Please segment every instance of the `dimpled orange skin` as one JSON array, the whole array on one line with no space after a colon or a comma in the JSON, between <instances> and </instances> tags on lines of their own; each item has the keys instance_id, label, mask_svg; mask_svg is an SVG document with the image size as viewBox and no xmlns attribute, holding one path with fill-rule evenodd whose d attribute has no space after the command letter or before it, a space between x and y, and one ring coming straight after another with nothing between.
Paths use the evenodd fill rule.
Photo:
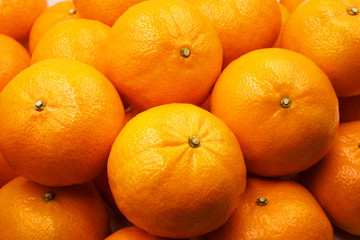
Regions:
<instances>
[{"instance_id":1,"label":"dimpled orange skin","mask_svg":"<svg viewBox=\"0 0 360 240\"><path fill-rule=\"evenodd\" d=\"M81 18L78 12L74 12L75 7L72 1L61 1L48 8L44 11L41 14L36 20L32 26L29 37L29 51L32 53L43 34L53 26L58 23L64 21L68 20Z\"/></svg>"},{"instance_id":2,"label":"dimpled orange skin","mask_svg":"<svg viewBox=\"0 0 360 240\"><path fill-rule=\"evenodd\" d=\"M297 6L306 1L304 0L280 0L280 3L286 7L290 12L293 12Z\"/></svg>"},{"instance_id":3,"label":"dimpled orange skin","mask_svg":"<svg viewBox=\"0 0 360 240\"><path fill-rule=\"evenodd\" d=\"M153 235L172 238L184 238L197 236L214 230L224 224L236 207L239 196L244 192L246 183L246 170L240 147L234 135L222 121L207 111L191 104L167 104L150 109L140 113L127 123L113 144L108 162L108 176L111 190L118 207L127 219L140 228ZM194 136L198 137L201 145L195 148L190 146L189 139Z\"/></svg>"},{"instance_id":4,"label":"dimpled orange skin","mask_svg":"<svg viewBox=\"0 0 360 240\"><path fill-rule=\"evenodd\" d=\"M49 29L42 37L34 50L31 61L33 64L42 60L52 58L66 58L81 61L94 67L105 75L107 74L107 69L104 58L104 50L111 28L103 23L94 20L84 19L76 19L74 20L61 22Z\"/></svg>"},{"instance_id":5,"label":"dimpled orange skin","mask_svg":"<svg viewBox=\"0 0 360 240\"><path fill-rule=\"evenodd\" d=\"M99 240L103 240L110 232L109 225L110 227L109 216L106 206L101 197L94 187L89 183L60 188L52 188L37 184L28 180L23 177L19 177L6 184L0 191L0 215L2 224L0 224L0 238L8 240L27 240L42 239L53 240L57 239L68 240L78 239ZM55 193L55 199L45 201L43 195L48 192Z\"/></svg>"},{"instance_id":6,"label":"dimpled orange skin","mask_svg":"<svg viewBox=\"0 0 360 240\"><path fill-rule=\"evenodd\" d=\"M314 61L327 75L331 81L337 94L339 97L360 95L360 27L360 14L352 15L348 14L348 8L354 7L360 10L360 0L309 0L300 5L291 15L282 32L282 47L288 49L301 53Z\"/></svg>"},{"instance_id":7,"label":"dimpled orange skin","mask_svg":"<svg viewBox=\"0 0 360 240\"><path fill-rule=\"evenodd\" d=\"M272 47L280 32L281 24L281 15L278 4L276 0L225 0L221 1L215 0L185 0L199 9L202 13L210 19L217 32L223 47L223 69L232 61L246 53L256 49Z\"/></svg>"},{"instance_id":8,"label":"dimpled orange skin","mask_svg":"<svg viewBox=\"0 0 360 240\"><path fill-rule=\"evenodd\" d=\"M8 182L18 176L9 166L7 162L5 160L1 153L0 154L0 188L6 184Z\"/></svg>"},{"instance_id":9,"label":"dimpled orange skin","mask_svg":"<svg viewBox=\"0 0 360 240\"><path fill-rule=\"evenodd\" d=\"M283 240L288 239L307 240L311 239L322 240L334 240L334 235L332 225L317 201L308 190L296 182L288 181L283 181L249 177L245 193L241 196L238 207L225 225L217 230L200 238L202 240L260 240L264 239L269 240ZM257 198L263 197L267 200L267 204L263 206L257 205Z\"/></svg>"},{"instance_id":10,"label":"dimpled orange skin","mask_svg":"<svg viewBox=\"0 0 360 240\"><path fill-rule=\"evenodd\" d=\"M0 34L4 34L16 39L17 40L24 40L28 37L31 27L33 23L36 19L47 7L47 0L2 0L0 3Z\"/></svg>"},{"instance_id":11,"label":"dimpled orange skin","mask_svg":"<svg viewBox=\"0 0 360 240\"><path fill-rule=\"evenodd\" d=\"M354 122L342 123L340 124L338 133L334 143L329 153L324 159L304 173L305 183L308 188L313 194L329 217L332 223L338 227L354 235L360 236L360 208L359 204L360 200L360 150L359 146L360 140L360 121L352 121Z\"/></svg>"},{"instance_id":12,"label":"dimpled orange skin","mask_svg":"<svg viewBox=\"0 0 360 240\"><path fill-rule=\"evenodd\" d=\"M248 171L254 174L264 176L281 176L295 173L305 170L323 158L329 150L335 136L339 121L338 102L333 88L328 78L312 61L300 54L288 50L277 48L269 48L254 51L246 54L230 64L222 73L215 85L212 93L211 106L211 112L223 120L236 135L242 148ZM284 107L280 104L283 98L288 98L291 102L290 107Z\"/></svg>"},{"instance_id":13,"label":"dimpled orange skin","mask_svg":"<svg viewBox=\"0 0 360 240\"><path fill-rule=\"evenodd\" d=\"M61 186L82 183L95 177L105 167L108 155L112 144L124 124L124 109L120 98L114 87L100 72L88 65L74 60L62 59L51 59L40 62L29 67L16 76L3 90L0 94L0 151L15 172L41 184L53 186ZM35 103L41 99L46 105L42 111L35 109Z\"/></svg>"},{"instance_id":14,"label":"dimpled orange skin","mask_svg":"<svg viewBox=\"0 0 360 240\"><path fill-rule=\"evenodd\" d=\"M119 17L131 6L143 1L144 0L124 0L120 1L116 0L72 0L79 11L85 18L97 20L107 25L112 26Z\"/></svg>"},{"instance_id":15,"label":"dimpled orange skin","mask_svg":"<svg viewBox=\"0 0 360 240\"><path fill-rule=\"evenodd\" d=\"M152 0L142 2L128 9L117 21L112 28L107 47L107 56L110 73L109 77L124 99L132 106L141 110L167 103L182 102L200 105L206 98L210 92L213 85L220 73L222 64L222 47L216 32L210 21L197 10L189 4L178 0ZM186 47L191 51L188 57L181 56L181 50Z\"/></svg>"},{"instance_id":16,"label":"dimpled orange skin","mask_svg":"<svg viewBox=\"0 0 360 240\"><path fill-rule=\"evenodd\" d=\"M164 238L153 236L134 226L129 227L123 228L115 232L104 240L130 240L128 239L135 240L167 240Z\"/></svg>"},{"instance_id":17,"label":"dimpled orange skin","mask_svg":"<svg viewBox=\"0 0 360 240\"><path fill-rule=\"evenodd\" d=\"M14 39L6 35L0 34L0 91L5 87L7 83L21 71L30 65L31 58L29 54L25 48L18 42Z\"/></svg>"}]
</instances>

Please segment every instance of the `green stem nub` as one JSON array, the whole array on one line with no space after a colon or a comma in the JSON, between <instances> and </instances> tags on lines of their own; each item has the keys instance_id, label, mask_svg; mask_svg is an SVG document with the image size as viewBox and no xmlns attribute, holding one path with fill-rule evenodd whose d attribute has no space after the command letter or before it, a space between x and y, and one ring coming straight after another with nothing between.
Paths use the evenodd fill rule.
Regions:
<instances>
[{"instance_id":1,"label":"green stem nub","mask_svg":"<svg viewBox=\"0 0 360 240\"><path fill-rule=\"evenodd\" d=\"M69 15L75 15L77 12L77 10L75 9L70 9L68 12Z\"/></svg>"},{"instance_id":2,"label":"green stem nub","mask_svg":"<svg viewBox=\"0 0 360 240\"><path fill-rule=\"evenodd\" d=\"M56 194L51 192L48 192L44 193L42 197L43 197L44 201L48 202L55 199L56 195Z\"/></svg>"},{"instance_id":3,"label":"green stem nub","mask_svg":"<svg viewBox=\"0 0 360 240\"><path fill-rule=\"evenodd\" d=\"M289 108L290 107L292 103L291 104L291 99L286 97L285 97L283 98L282 98L280 103L282 107L287 108Z\"/></svg>"},{"instance_id":4,"label":"green stem nub","mask_svg":"<svg viewBox=\"0 0 360 240\"><path fill-rule=\"evenodd\" d=\"M347 10L350 15L358 15L359 13L359 9L355 7L349 7L351 8L347 8L349 9Z\"/></svg>"},{"instance_id":5,"label":"green stem nub","mask_svg":"<svg viewBox=\"0 0 360 240\"><path fill-rule=\"evenodd\" d=\"M42 100L38 100L35 104L34 108L36 109L34 110L40 111L44 110L45 106L45 102Z\"/></svg>"},{"instance_id":6,"label":"green stem nub","mask_svg":"<svg viewBox=\"0 0 360 240\"><path fill-rule=\"evenodd\" d=\"M262 206L268 205L267 204L268 202L266 198L264 197L258 197L256 201L257 205Z\"/></svg>"},{"instance_id":7,"label":"green stem nub","mask_svg":"<svg viewBox=\"0 0 360 240\"><path fill-rule=\"evenodd\" d=\"M194 148L196 148L200 146L200 142L199 138L198 138L194 136L190 138L189 141L189 145Z\"/></svg>"},{"instance_id":8,"label":"green stem nub","mask_svg":"<svg viewBox=\"0 0 360 240\"><path fill-rule=\"evenodd\" d=\"M189 57L191 53L189 48L185 47L184 46L181 50L181 56L187 58Z\"/></svg>"}]
</instances>

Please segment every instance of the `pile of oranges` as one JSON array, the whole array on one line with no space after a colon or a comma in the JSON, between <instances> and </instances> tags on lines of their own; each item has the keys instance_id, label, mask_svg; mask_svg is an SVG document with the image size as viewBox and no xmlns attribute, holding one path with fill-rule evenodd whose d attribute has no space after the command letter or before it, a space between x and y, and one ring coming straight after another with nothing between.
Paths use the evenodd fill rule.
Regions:
<instances>
[{"instance_id":1,"label":"pile of oranges","mask_svg":"<svg viewBox=\"0 0 360 240\"><path fill-rule=\"evenodd\" d=\"M360 0L194 0L149 0L145 1L89 0L61 1L49 7L46 0L2 0L0 7L0 239L13 240L41 239L134 240L189 239L210 240L289 240L334 240L334 230L343 234L346 239L359 239L360 231Z\"/></svg>"}]
</instances>

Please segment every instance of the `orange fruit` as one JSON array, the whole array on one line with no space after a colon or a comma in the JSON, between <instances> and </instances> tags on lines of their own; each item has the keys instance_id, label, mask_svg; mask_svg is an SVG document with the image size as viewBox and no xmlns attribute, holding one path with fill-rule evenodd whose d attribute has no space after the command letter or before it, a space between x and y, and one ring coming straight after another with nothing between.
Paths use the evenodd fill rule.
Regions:
<instances>
[{"instance_id":1,"label":"orange fruit","mask_svg":"<svg viewBox=\"0 0 360 240\"><path fill-rule=\"evenodd\" d=\"M130 227L123 228L119 230L118 230L106 238L105 240L130 240L128 239L135 240L165 240L165 238L164 238L153 236L134 226L130 226Z\"/></svg>"},{"instance_id":2,"label":"orange fruit","mask_svg":"<svg viewBox=\"0 0 360 240\"><path fill-rule=\"evenodd\" d=\"M43 186L30 181L23 177L19 177L6 184L0 191L0 216L2 220L2 224L0 224L0 238L8 240L23 240L44 239L51 240L56 239L71 240L76 239L103 240L109 233L109 216L106 206L101 197L94 187L89 183L60 188Z\"/></svg>"},{"instance_id":3,"label":"orange fruit","mask_svg":"<svg viewBox=\"0 0 360 240\"><path fill-rule=\"evenodd\" d=\"M107 158L112 144L124 124L124 110L120 97L110 81L103 76L100 72L88 65L74 60L64 59L52 59L42 61L27 68L15 77L3 90L0 94L0 151L12 169L20 175L41 184L53 186L61 186L82 183L90 180L99 174L106 164Z\"/></svg>"},{"instance_id":4,"label":"orange fruit","mask_svg":"<svg viewBox=\"0 0 360 240\"><path fill-rule=\"evenodd\" d=\"M35 47L45 32L58 23L68 20L77 19L82 17L78 14L72 1L62 1L58 2L41 13L41 15L37 18L32 26L29 37L29 49L31 53L34 51Z\"/></svg>"},{"instance_id":5,"label":"orange fruit","mask_svg":"<svg viewBox=\"0 0 360 240\"><path fill-rule=\"evenodd\" d=\"M297 6L306 1L307 0L280 0L280 3L286 7L290 12L293 12L296 8Z\"/></svg>"},{"instance_id":6,"label":"orange fruit","mask_svg":"<svg viewBox=\"0 0 360 240\"><path fill-rule=\"evenodd\" d=\"M18 42L12 38L6 35L0 34L0 88L0 92L5 87L7 83L21 71L30 65L31 58L29 54L25 48Z\"/></svg>"},{"instance_id":7,"label":"orange fruit","mask_svg":"<svg viewBox=\"0 0 360 240\"><path fill-rule=\"evenodd\" d=\"M2 0L0 3L0 34L4 34L9 36L18 40L23 40L27 38L29 34L32 25L36 19L47 7L47 0Z\"/></svg>"},{"instance_id":8,"label":"orange fruit","mask_svg":"<svg viewBox=\"0 0 360 240\"><path fill-rule=\"evenodd\" d=\"M213 85L220 73L222 62L222 47L216 32L210 21L197 10L189 4L179 0L152 0L139 3L128 9L117 21L112 28L107 47L107 54L109 73L109 78L118 90L121 96L133 107L142 110L168 103L190 103L198 105L204 101L209 94Z\"/></svg>"},{"instance_id":9,"label":"orange fruit","mask_svg":"<svg viewBox=\"0 0 360 240\"><path fill-rule=\"evenodd\" d=\"M262 239L271 240L281 240L288 239L307 240L311 239L322 240L334 240L334 235L332 225L317 201L308 190L296 182L275 180L249 177L245 193L241 197L237 208L226 224L217 230L202 237L201 240L258 240Z\"/></svg>"},{"instance_id":10,"label":"orange fruit","mask_svg":"<svg viewBox=\"0 0 360 240\"><path fill-rule=\"evenodd\" d=\"M103 51L110 32L110 27L98 21L85 19L76 19L69 21L65 21L57 24L51 28L42 36L33 52L31 62L33 64L42 60L52 58L67 58L80 61L90 65L94 67L104 74L107 72L104 57Z\"/></svg>"},{"instance_id":11,"label":"orange fruit","mask_svg":"<svg viewBox=\"0 0 360 240\"><path fill-rule=\"evenodd\" d=\"M206 16L210 19L218 34L223 48L223 67L225 67L231 62L246 53L256 49L272 47L279 34L281 26L281 15L278 4L276 0L269 0L265 1L261 0L227 0L223 1L213 0L185 0L196 7Z\"/></svg>"},{"instance_id":12,"label":"orange fruit","mask_svg":"<svg viewBox=\"0 0 360 240\"><path fill-rule=\"evenodd\" d=\"M282 47L288 49L301 53L314 61L327 75L331 81L338 96L342 97L349 96L360 95L360 27L360 0L308 0L296 8L288 20L282 32Z\"/></svg>"},{"instance_id":13,"label":"orange fruit","mask_svg":"<svg viewBox=\"0 0 360 240\"><path fill-rule=\"evenodd\" d=\"M1 153L0 154L0 188L10 181L11 180L18 176L9 166L7 162L5 160Z\"/></svg>"},{"instance_id":14,"label":"orange fruit","mask_svg":"<svg viewBox=\"0 0 360 240\"><path fill-rule=\"evenodd\" d=\"M123 1L113 0L73 0L74 3L81 15L88 19L93 19L102 22L107 25L112 26L119 17L131 6L143 1L144 0L127 0Z\"/></svg>"},{"instance_id":15,"label":"orange fruit","mask_svg":"<svg viewBox=\"0 0 360 240\"><path fill-rule=\"evenodd\" d=\"M278 36L278 37L273 46L274 47L281 47L281 34L282 30L290 15L290 13L288 9L283 5L280 2L279 4L281 15L282 23L280 33Z\"/></svg>"},{"instance_id":16,"label":"orange fruit","mask_svg":"<svg viewBox=\"0 0 360 240\"><path fill-rule=\"evenodd\" d=\"M279 176L293 174L305 170L317 162L327 154L334 139L339 122L338 103L334 90L328 78L319 67L310 60L302 55L285 49L277 48L270 48L253 51L244 55L230 64L221 74L213 89L211 103L211 112L223 120L235 134L242 148L248 171L256 175L267 176Z\"/></svg>"},{"instance_id":17,"label":"orange fruit","mask_svg":"<svg viewBox=\"0 0 360 240\"><path fill-rule=\"evenodd\" d=\"M360 208L359 204L360 198L360 157L360 121L352 121L354 122L341 123L339 127L338 133L330 151L325 158L305 173L305 183L308 188L313 194L323 208L332 223L344 230L355 235L360 236Z\"/></svg>"},{"instance_id":18,"label":"orange fruit","mask_svg":"<svg viewBox=\"0 0 360 240\"><path fill-rule=\"evenodd\" d=\"M338 98L339 104L340 122L359 121L360 119L360 95L356 95L358 96L346 97L340 97Z\"/></svg>"},{"instance_id":19,"label":"orange fruit","mask_svg":"<svg viewBox=\"0 0 360 240\"><path fill-rule=\"evenodd\" d=\"M241 150L236 138L224 122L204 109L190 104L166 104L161 106L155 107L138 114L125 125L113 144L108 161L108 175L110 187L117 205L119 209L130 222L149 233L156 236L175 238L184 238L197 236L214 230L224 224L236 207L239 196L245 191L246 171Z\"/></svg>"}]
</instances>

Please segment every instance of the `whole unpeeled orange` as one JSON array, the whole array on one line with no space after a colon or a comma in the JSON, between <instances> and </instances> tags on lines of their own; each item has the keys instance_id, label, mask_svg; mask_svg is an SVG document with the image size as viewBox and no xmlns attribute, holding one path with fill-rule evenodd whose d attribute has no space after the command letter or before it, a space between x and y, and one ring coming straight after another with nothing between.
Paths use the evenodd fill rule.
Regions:
<instances>
[{"instance_id":1,"label":"whole unpeeled orange","mask_svg":"<svg viewBox=\"0 0 360 240\"><path fill-rule=\"evenodd\" d=\"M166 104L161 106L155 107L138 114L127 123L116 139L112 147L108 162L108 176L111 190L117 205L119 209L130 222L149 233L156 236L175 238L181 238L194 237L214 230L224 224L235 209L240 195L244 192L246 183L246 170L240 146L236 138L223 121L202 108L189 104Z\"/></svg>"},{"instance_id":2,"label":"whole unpeeled orange","mask_svg":"<svg viewBox=\"0 0 360 240\"><path fill-rule=\"evenodd\" d=\"M292 174L303 171L316 163L328 153L335 137L339 122L338 101L330 81L323 71L312 61L299 53L279 48L270 48L253 51L244 55L230 64L222 73L216 83L212 92L211 107L211 112L223 120L235 134L242 148L248 172L263 176L276 176Z\"/></svg>"},{"instance_id":3,"label":"whole unpeeled orange","mask_svg":"<svg viewBox=\"0 0 360 240\"><path fill-rule=\"evenodd\" d=\"M62 186L82 183L90 180L99 174L106 164L108 155L112 144L124 124L124 110L120 97L110 81L103 76L99 71L88 65L74 60L62 59L51 59L42 61L27 68L15 77L3 90L0 94L0 151L14 171L37 183L53 186Z\"/></svg>"}]
</instances>

